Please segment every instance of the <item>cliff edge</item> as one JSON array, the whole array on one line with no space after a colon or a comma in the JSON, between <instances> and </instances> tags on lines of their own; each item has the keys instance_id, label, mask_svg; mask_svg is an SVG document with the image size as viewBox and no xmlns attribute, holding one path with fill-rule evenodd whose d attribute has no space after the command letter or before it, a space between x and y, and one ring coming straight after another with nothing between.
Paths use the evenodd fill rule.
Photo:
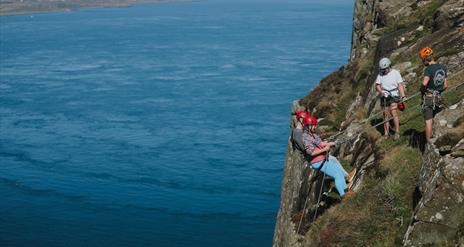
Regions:
<instances>
[{"instance_id":1,"label":"cliff edge","mask_svg":"<svg viewBox=\"0 0 464 247\"><path fill-rule=\"evenodd\" d=\"M464 28L464 0L441 1L437 0L390 0L376 1L356 0L354 8L352 45L349 63L320 81L318 86L302 99L293 102L292 112L303 108L322 119L319 124L324 136L335 136L340 145L332 152L347 170L357 169L353 189L356 193L342 202L335 192L330 190L331 182L312 169L305 166L300 152L294 148L289 138L287 156L282 182L281 203L276 223L272 246L464 246L464 85ZM423 66L417 55L419 49L426 46L432 47L439 62L448 68L450 89L443 95L446 108L435 117L433 138L429 144L425 144L424 123L420 110L421 96L412 98L406 104L406 110L400 114L401 136L399 140L381 139L381 129L374 126L383 120L380 111L379 101L373 83L378 71L377 62L384 56L391 58L394 67L400 71L406 83L407 95L412 96L418 92L423 72Z\"/></svg>"}]
</instances>

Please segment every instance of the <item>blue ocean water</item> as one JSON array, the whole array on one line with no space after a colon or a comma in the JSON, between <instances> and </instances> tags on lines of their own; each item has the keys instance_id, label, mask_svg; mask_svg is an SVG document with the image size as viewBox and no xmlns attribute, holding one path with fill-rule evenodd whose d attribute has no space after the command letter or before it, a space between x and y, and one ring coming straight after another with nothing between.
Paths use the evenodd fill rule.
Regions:
<instances>
[{"instance_id":1,"label":"blue ocean water","mask_svg":"<svg viewBox=\"0 0 464 247\"><path fill-rule=\"evenodd\" d=\"M0 18L0 246L270 246L280 199L280 189L286 149L291 101L305 95L322 77L345 63L349 56L353 1L328 0L256 1L205 1L188 3L142 4L124 8L89 9L73 12L20 15Z\"/></svg>"}]
</instances>

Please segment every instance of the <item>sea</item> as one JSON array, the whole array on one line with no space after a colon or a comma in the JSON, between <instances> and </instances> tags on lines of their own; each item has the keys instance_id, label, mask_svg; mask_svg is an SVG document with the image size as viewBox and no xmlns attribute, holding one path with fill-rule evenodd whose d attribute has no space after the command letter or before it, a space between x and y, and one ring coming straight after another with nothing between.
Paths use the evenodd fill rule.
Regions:
<instances>
[{"instance_id":1,"label":"sea","mask_svg":"<svg viewBox=\"0 0 464 247\"><path fill-rule=\"evenodd\" d=\"M65 247L89 246L222 247L252 247L271 246L275 222L280 202L281 179L284 169L292 101L303 97L325 76L347 63L350 51L354 0L252 0L244 1L210 0L202 1L154 4L137 4L123 8L95 8L64 12L26 14L0 17L0 246Z\"/></svg>"}]
</instances>

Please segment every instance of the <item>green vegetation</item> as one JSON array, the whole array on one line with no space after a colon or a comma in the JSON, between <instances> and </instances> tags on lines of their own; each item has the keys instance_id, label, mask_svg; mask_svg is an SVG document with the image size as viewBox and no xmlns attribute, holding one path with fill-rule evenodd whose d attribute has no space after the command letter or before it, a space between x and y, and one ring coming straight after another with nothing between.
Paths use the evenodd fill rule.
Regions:
<instances>
[{"instance_id":1,"label":"green vegetation","mask_svg":"<svg viewBox=\"0 0 464 247\"><path fill-rule=\"evenodd\" d=\"M409 137L405 134L412 131L416 133L424 132L424 123L420 110L420 96L409 101L407 110L400 114L402 137L398 140L389 139L385 140L378 140L376 144L376 154L378 165L367 172L363 180L363 186L359 191L342 203L332 208L313 223L310 229L306 235L306 239L316 246L397 246L402 245L401 241L410 222L413 209L411 204L422 160L420 149L409 146ZM448 91L444 96L447 105L453 105L464 98L464 86L456 90ZM449 82L451 88L464 81L464 70L454 75ZM458 136L464 135L464 124L460 123L458 128L450 134ZM340 160L344 168L350 169L350 163L348 159ZM380 136L370 127L369 136Z\"/></svg>"},{"instance_id":2,"label":"green vegetation","mask_svg":"<svg viewBox=\"0 0 464 247\"><path fill-rule=\"evenodd\" d=\"M354 100L356 96L356 95L355 91L350 88L349 89L344 91L343 95L339 99L335 107L335 110L333 115L333 119L332 123L339 123L336 125L338 125L343 121L346 119L346 115L347 111L351 104Z\"/></svg>"},{"instance_id":3,"label":"green vegetation","mask_svg":"<svg viewBox=\"0 0 464 247\"><path fill-rule=\"evenodd\" d=\"M341 203L330 208L315 221L311 225L305 236L306 246L402 246L402 241L413 214L413 202L422 160L421 150L424 136L424 122L421 111L421 97L417 96L406 103L406 110L400 113L401 138L396 141L392 138L379 140L380 132L366 124L363 128L372 139L377 139L374 149L375 163L366 170L359 190ZM461 51L460 38L437 40L432 33L432 16L443 3L443 0L433 0L423 6L416 6L412 15L407 15L392 23L383 30L386 42L396 42L392 32L403 34L406 39L398 50L396 44L386 49L396 49L395 64L411 62L408 72L414 72L417 76L410 78L407 95L411 96L419 91L424 67L417 55L417 43L438 47L435 54L436 58L451 56ZM310 99L320 112L326 112L324 125L329 125L329 135L336 133L342 122L347 120L347 111L359 93L365 100L372 85L372 74L376 73L373 60L379 53L375 47L369 47L369 53L347 66L343 73L338 73L320 84L322 89L313 95L317 97L323 92L325 98L331 101L322 101L317 98ZM464 117L461 117L454 129L437 140L436 145L455 143L464 137ZM443 97L446 106L450 106L464 99L464 86L454 90L446 91ZM453 73L449 79L450 89L464 81L464 70ZM368 117L365 107L358 107L348 118L362 120ZM346 170L351 170L351 155L339 160ZM422 24L423 30L415 29ZM443 48L442 42L447 42ZM336 101L332 100L336 94Z\"/></svg>"},{"instance_id":4,"label":"green vegetation","mask_svg":"<svg viewBox=\"0 0 464 247\"><path fill-rule=\"evenodd\" d=\"M451 56L452 55L457 54L460 50L456 47L452 47L448 49L439 50L435 55L435 56L437 59L441 57Z\"/></svg>"},{"instance_id":5,"label":"green vegetation","mask_svg":"<svg viewBox=\"0 0 464 247\"><path fill-rule=\"evenodd\" d=\"M352 169L351 164L351 160L349 159L343 159L339 160L343 168L348 171Z\"/></svg>"},{"instance_id":6,"label":"green vegetation","mask_svg":"<svg viewBox=\"0 0 464 247\"><path fill-rule=\"evenodd\" d=\"M168 2L173 0L115 0L111 1L103 0L55 0L30 1L11 0L7 1L0 1L0 15L10 15L32 13L41 12L62 11L66 11L73 10L81 8L98 7L125 7L131 4L140 3L147 3Z\"/></svg>"},{"instance_id":7,"label":"green vegetation","mask_svg":"<svg viewBox=\"0 0 464 247\"><path fill-rule=\"evenodd\" d=\"M367 169L362 181L362 187L353 195L347 198L341 203L329 209L313 223L306 234L305 239L309 246L401 246L404 235L413 215L413 200L423 156L418 145L424 133L424 121L421 111L421 97L417 96L406 103L406 110L400 113L401 139L378 139L381 134L367 123L363 129L371 137L376 140L375 149L376 164ZM418 42L438 48L435 54L436 58L451 56L461 51L460 38L450 39L445 38L438 40L432 34L432 17L439 7L443 5L444 0L433 0L422 6L415 4L413 14L405 16L391 23L383 30L384 34L391 35L386 38L387 42L393 40L390 32L395 32L403 28L408 28L405 36L407 40L401 44L401 49L396 50L398 55L394 59L394 63L412 62L408 72L415 72L417 76L408 81L408 95L411 96L419 91L424 67L417 55L416 46ZM337 101L331 102L335 107L327 117L329 123L332 128L338 130L339 124L346 119L347 110L359 92L365 100L372 83L369 79L374 71L375 48L370 47L369 53L349 68L354 74L352 81L348 84L344 84L343 93L339 94ZM437 140L436 145L443 143L447 145L455 143L464 137L464 117L461 117L454 126L455 128ZM450 106L464 99L464 86L453 90L449 90L444 93L443 98L446 106ZM453 73L449 78L449 89L464 82L464 70ZM360 107L350 116L360 121L368 116L364 107ZM343 167L350 171L350 156L340 160ZM423 30L415 30L419 25L423 25ZM330 91L329 96L335 93Z\"/></svg>"},{"instance_id":8,"label":"green vegetation","mask_svg":"<svg viewBox=\"0 0 464 247\"><path fill-rule=\"evenodd\" d=\"M328 117L330 120L329 126L334 130L338 130L340 123L346 120L346 115L348 110L352 103L356 98L359 92L363 95L367 94L366 90L367 90L371 87L367 86L373 83L368 80L374 68L373 60L374 54L373 54L375 49L372 49L369 54L365 55L367 59L362 60L361 63L357 64L358 69L353 79L351 86L349 85L345 86L342 95L337 97L340 99L336 102L335 110ZM355 109L352 117L359 119L365 117L364 108Z\"/></svg>"},{"instance_id":9,"label":"green vegetation","mask_svg":"<svg viewBox=\"0 0 464 247\"><path fill-rule=\"evenodd\" d=\"M422 160L422 156L420 150L409 145L410 138L424 131L424 122L420 109L421 100L419 96L407 101L407 109L400 114L402 137L398 140L389 139L385 140L378 140L376 144L376 152L377 164L365 174L362 187L359 191L342 203L330 209L313 223L306 235L306 240L315 246L400 246L406 230L410 222L413 211L412 200ZM338 102L332 116L335 122L343 121L348 107L354 98L357 91L364 87L362 82L353 87L348 86L343 95ZM447 91L444 95L444 100L447 106L453 105L464 98L464 87L451 91ZM464 70L449 77L449 88L453 87L464 81ZM366 62L358 71L357 81L367 80L367 72L373 68ZM402 60L413 59L413 65L419 74L422 66L416 57L410 58L406 56ZM369 135L375 138L381 134L372 128L365 128ZM351 169L349 158L340 160L342 164L347 170ZM460 136L464 135L463 124L460 124L461 129L457 129L453 135ZM417 82L410 91L417 92L419 87ZM452 51L445 51L444 54L448 54ZM362 67L366 72L362 72Z\"/></svg>"},{"instance_id":10,"label":"green vegetation","mask_svg":"<svg viewBox=\"0 0 464 247\"><path fill-rule=\"evenodd\" d=\"M424 6L424 7L421 11L417 11L414 13L417 13L418 19L423 20L429 19L437 10L445 1L446 0L432 0L431 2Z\"/></svg>"},{"instance_id":11,"label":"green vegetation","mask_svg":"<svg viewBox=\"0 0 464 247\"><path fill-rule=\"evenodd\" d=\"M444 0L433 0L426 5L419 7L421 8L417 7L417 4L412 6L414 8L418 8L410 15L407 15L392 23L388 24L387 28L387 32L409 27L416 25L423 25L427 28L431 26L431 17L434 13L444 2Z\"/></svg>"},{"instance_id":12,"label":"green vegetation","mask_svg":"<svg viewBox=\"0 0 464 247\"><path fill-rule=\"evenodd\" d=\"M407 146L404 139L397 141L383 141L380 151L384 157L377 168L368 172L365 177L362 189L344 202L332 208L315 222L306 236L316 246L395 246L400 245L412 213L411 197L415 188L421 161L420 151ZM396 155L388 155L393 152Z\"/></svg>"}]
</instances>

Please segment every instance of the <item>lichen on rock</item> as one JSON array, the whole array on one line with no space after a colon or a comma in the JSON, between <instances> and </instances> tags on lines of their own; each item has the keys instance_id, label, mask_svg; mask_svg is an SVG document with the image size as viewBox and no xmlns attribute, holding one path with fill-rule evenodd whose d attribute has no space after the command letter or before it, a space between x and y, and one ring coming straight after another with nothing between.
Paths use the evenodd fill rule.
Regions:
<instances>
[{"instance_id":1,"label":"lichen on rock","mask_svg":"<svg viewBox=\"0 0 464 247\"><path fill-rule=\"evenodd\" d=\"M275 229L273 246L464 246L464 87L459 87L443 95L447 107L435 116L433 139L425 146L424 123L420 110L420 96L409 100L405 112L400 114L401 130L401 140L379 139L382 127L372 127L383 120L373 82L378 71L377 63L380 58L386 56L392 59L394 67L401 72L406 82L408 96L419 92L424 66L417 56L418 49L425 46L432 47L439 62L448 68L450 88L464 82L464 0L438 0L404 1L394 0L374 1L356 0L354 6L352 45L349 63L321 80L320 84L306 96L294 102L293 110L304 108L322 120L321 124L325 126L322 135L326 137L338 133L336 141L341 144L332 152L346 166L357 169L356 180L353 187L356 193L343 202L324 197L321 204L317 204L317 193L324 184L315 172L305 166L300 152L294 149L289 141L285 170L282 182L282 198ZM320 211L316 215L314 209L319 207Z\"/></svg>"}]
</instances>

